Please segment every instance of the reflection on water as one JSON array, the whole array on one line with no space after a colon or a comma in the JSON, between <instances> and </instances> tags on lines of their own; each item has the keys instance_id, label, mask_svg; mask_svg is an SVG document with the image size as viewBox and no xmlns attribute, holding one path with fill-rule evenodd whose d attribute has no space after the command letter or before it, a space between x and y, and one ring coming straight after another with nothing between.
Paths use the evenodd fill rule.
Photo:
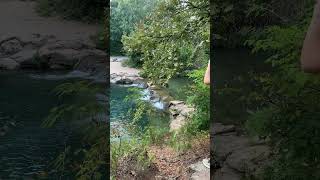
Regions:
<instances>
[{"instance_id":1,"label":"reflection on water","mask_svg":"<svg viewBox=\"0 0 320 180\"><path fill-rule=\"evenodd\" d=\"M55 174L47 167L52 161L65 146L70 141L71 129L66 123L62 122L58 123L54 128L45 129L40 127L43 120L48 114L50 109L57 104L57 99L50 93L53 88L66 81L50 81L39 79L32 79L27 74L21 73L0 73L0 109L1 113L0 121L4 123L4 117L13 117L7 120L14 122L15 126L10 127L9 131L4 135L0 137L0 179L22 179L28 177L34 177L45 176L49 173L53 179Z\"/></svg>"}]
</instances>

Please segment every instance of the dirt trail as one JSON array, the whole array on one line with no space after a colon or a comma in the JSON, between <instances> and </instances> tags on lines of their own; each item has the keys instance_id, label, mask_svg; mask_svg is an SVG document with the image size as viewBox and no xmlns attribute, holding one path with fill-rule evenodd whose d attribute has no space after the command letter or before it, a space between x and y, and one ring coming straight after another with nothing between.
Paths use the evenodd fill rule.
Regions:
<instances>
[{"instance_id":1,"label":"dirt trail","mask_svg":"<svg viewBox=\"0 0 320 180\"><path fill-rule=\"evenodd\" d=\"M32 34L51 35L55 36L59 40L82 40L86 42L90 42L90 36L95 34L99 29L99 25L91 25L79 22L66 20L60 18L54 17L40 17L35 11L35 2L30 1L10 0L0 0L0 37L4 35L15 36L25 39L30 38Z\"/></svg>"}]
</instances>

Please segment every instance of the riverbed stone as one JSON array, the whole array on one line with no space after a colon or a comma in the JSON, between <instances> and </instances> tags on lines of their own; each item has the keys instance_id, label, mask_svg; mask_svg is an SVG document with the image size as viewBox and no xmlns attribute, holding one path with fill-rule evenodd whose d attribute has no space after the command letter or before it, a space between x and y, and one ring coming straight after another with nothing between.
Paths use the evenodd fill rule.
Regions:
<instances>
[{"instance_id":1,"label":"riverbed stone","mask_svg":"<svg viewBox=\"0 0 320 180\"><path fill-rule=\"evenodd\" d=\"M10 58L4 58L0 59L0 69L11 70L15 70L19 68L19 63L18 63L14 60Z\"/></svg>"}]
</instances>

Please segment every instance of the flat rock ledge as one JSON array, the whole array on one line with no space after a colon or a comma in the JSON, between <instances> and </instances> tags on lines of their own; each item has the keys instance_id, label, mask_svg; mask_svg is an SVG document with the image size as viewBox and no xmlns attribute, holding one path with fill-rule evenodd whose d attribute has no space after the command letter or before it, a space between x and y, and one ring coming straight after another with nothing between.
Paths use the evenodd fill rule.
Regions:
<instances>
[{"instance_id":1,"label":"flat rock ledge","mask_svg":"<svg viewBox=\"0 0 320 180\"><path fill-rule=\"evenodd\" d=\"M170 124L170 131L173 131L178 130L185 125L190 117L191 117L195 110L193 107L191 107L188 105L183 101L170 101L169 105L168 106L170 114L171 121Z\"/></svg>"},{"instance_id":2,"label":"flat rock ledge","mask_svg":"<svg viewBox=\"0 0 320 180\"><path fill-rule=\"evenodd\" d=\"M190 179L191 180L210 180L210 169L206 168L203 164L202 161L202 160L195 163L190 165L189 168L189 169L192 173Z\"/></svg>"},{"instance_id":3,"label":"flat rock ledge","mask_svg":"<svg viewBox=\"0 0 320 180\"><path fill-rule=\"evenodd\" d=\"M245 177L253 177L259 179L260 176L264 168L268 165L269 161L268 160L272 155L271 149L269 147L266 142L259 140L254 140L246 136L238 135L235 126L231 125L224 125L220 123L215 123L217 124L213 124L211 131L212 143L213 156L211 161L211 165L214 170L214 175L213 179L218 180L240 180Z\"/></svg>"},{"instance_id":4,"label":"flat rock ledge","mask_svg":"<svg viewBox=\"0 0 320 180\"><path fill-rule=\"evenodd\" d=\"M66 41L58 40L53 36L43 36L39 34L33 34L30 38L24 39L17 37L4 35L0 36L0 69L5 70L35 69L56 70L77 70L90 73L101 72L106 70L107 66L107 53L81 41Z\"/></svg>"}]
</instances>

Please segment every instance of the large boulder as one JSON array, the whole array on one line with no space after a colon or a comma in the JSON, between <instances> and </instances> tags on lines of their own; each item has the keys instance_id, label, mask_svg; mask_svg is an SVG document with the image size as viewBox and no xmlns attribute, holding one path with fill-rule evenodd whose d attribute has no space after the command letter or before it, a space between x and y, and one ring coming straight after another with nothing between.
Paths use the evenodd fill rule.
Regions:
<instances>
[{"instance_id":1,"label":"large boulder","mask_svg":"<svg viewBox=\"0 0 320 180\"><path fill-rule=\"evenodd\" d=\"M87 50L82 50L76 57L78 61L74 68L81 71L95 73L93 72L98 72L105 71L107 67L106 65L107 63L107 53L104 52L104 51L96 49L85 49Z\"/></svg>"},{"instance_id":2,"label":"large boulder","mask_svg":"<svg viewBox=\"0 0 320 180\"><path fill-rule=\"evenodd\" d=\"M106 64L107 58L107 54L103 51L96 49L84 44L80 41L54 41L56 42L51 42L40 48L39 53L39 57L43 62L47 62L50 69L75 69L81 71L95 73L93 72L98 72L105 71L107 66Z\"/></svg>"},{"instance_id":3,"label":"large boulder","mask_svg":"<svg viewBox=\"0 0 320 180\"><path fill-rule=\"evenodd\" d=\"M23 49L23 50L11 56L10 58L15 60L16 62L20 64L21 68L35 68L37 67L39 62L36 62L37 50L33 49Z\"/></svg>"},{"instance_id":4,"label":"large boulder","mask_svg":"<svg viewBox=\"0 0 320 180\"><path fill-rule=\"evenodd\" d=\"M242 136L237 136L236 134L232 133L231 134L221 135L217 136L219 135L213 137L213 150L215 158L218 162L224 162L229 155L238 150L249 147L251 144L250 140L246 137Z\"/></svg>"},{"instance_id":5,"label":"large boulder","mask_svg":"<svg viewBox=\"0 0 320 180\"><path fill-rule=\"evenodd\" d=\"M170 130L172 131L177 130L184 126L187 122L187 120L191 117L195 110L193 107L188 106L185 102L181 101L170 101L168 107L170 114L171 121L170 124Z\"/></svg>"},{"instance_id":6,"label":"large boulder","mask_svg":"<svg viewBox=\"0 0 320 180\"><path fill-rule=\"evenodd\" d=\"M186 117L182 116L183 115L178 115L178 116L171 118L170 127L170 131L173 131L178 130L185 125L187 121Z\"/></svg>"},{"instance_id":7,"label":"large boulder","mask_svg":"<svg viewBox=\"0 0 320 180\"><path fill-rule=\"evenodd\" d=\"M53 67L63 67L66 69L72 69L73 67L77 62L77 56L79 53L79 51L78 50L70 49L52 49L45 47L44 47L39 50L39 58L40 58L42 62L49 64L47 65L52 69L56 69Z\"/></svg>"},{"instance_id":8,"label":"large boulder","mask_svg":"<svg viewBox=\"0 0 320 180\"><path fill-rule=\"evenodd\" d=\"M190 180L210 180L210 169L206 168L203 164L202 161L197 161L199 162L190 165L189 168L193 173L192 174L190 178Z\"/></svg>"},{"instance_id":9,"label":"large boulder","mask_svg":"<svg viewBox=\"0 0 320 180\"><path fill-rule=\"evenodd\" d=\"M15 61L13 59L7 58L4 58L0 59L0 69L11 70L15 70L19 68L19 64Z\"/></svg>"},{"instance_id":10,"label":"large boulder","mask_svg":"<svg viewBox=\"0 0 320 180\"><path fill-rule=\"evenodd\" d=\"M5 55L11 55L16 53L22 50L23 47L21 42L17 39L10 39L12 40L5 41L1 43L0 48L0 52Z\"/></svg>"},{"instance_id":11,"label":"large boulder","mask_svg":"<svg viewBox=\"0 0 320 180\"><path fill-rule=\"evenodd\" d=\"M265 145L260 145L258 146L253 146L241 149L232 153L227 159L226 162L229 167L236 170L236 171L244 173L253 173L264 167L266 163L270 157L271 152L269 147Z\"/></svg>"}]
</instances>

